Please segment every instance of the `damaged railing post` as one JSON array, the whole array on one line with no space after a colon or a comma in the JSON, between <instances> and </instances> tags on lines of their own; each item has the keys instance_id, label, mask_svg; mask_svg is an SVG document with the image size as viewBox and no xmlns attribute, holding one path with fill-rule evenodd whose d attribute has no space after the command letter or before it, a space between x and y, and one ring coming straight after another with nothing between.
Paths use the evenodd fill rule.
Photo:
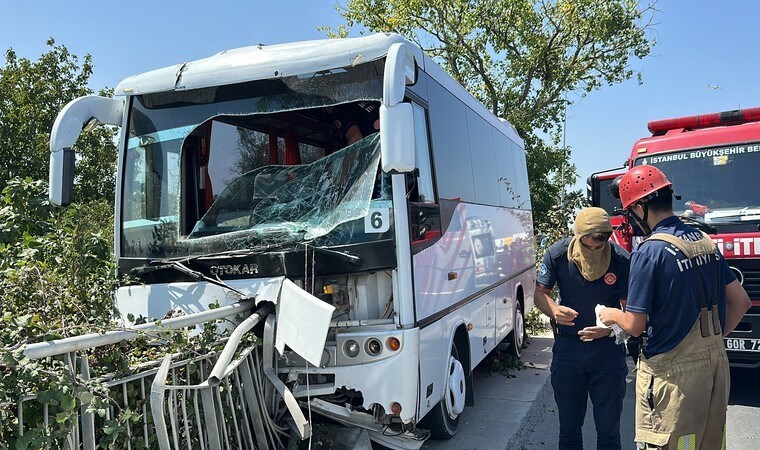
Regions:
<instances>
[{"instance_id":1,"label":"damaged railing post","mask_svg":"<svg viewBox=\"0 0 760 450\"><path fill-rule=\"evenodd\" d=\"M274 334L275 324L275 317L269 317L265 322L263 355L264 353L263 368L264 374L280 395L292 417L300 439L305 439L311 437L311 423L306 419L301 410L297 400L286 386L278 377L273 365Z\"/></svg>"},{"instance_id":2,"label":"damaged railing post","mask_svg":"<svg viewBox=\"0 0 760 450\"><path fill-rule=\"evenodd\" d=\"M193 385L176 385L173 380L170 384L168 378L172 365L171 356L166 357L154 379L151 389L151 406L159 448L166 450L173 448L170 436L170 430L174 437L174 446L183 447L176 433L179 426L174 420L176 413L172 411L172 397L165 396L167 391L181 392L182 400L192 392L196 399L194 404L197 418L202 410L204 436L199 438L200 445L210 450L231 448L231 439L237 439L238 448L252 448L258 444L258 448L281 448L282 444L273 427L269 434L265 424L270 428L274 426L263 405L263 389L256 388L254 380L258 373L258 364L251 368L252 356L257 350L256 344L244 349L236 356L245 335L267 317L273 320L274 304L267 302L258 305L258 309L238 325L227 340L224 348L219 354L207 379L202 368L200 374L201 383ZM167 423L165 416L165 404L168 400L171 423ZM246 380L237 383L238 390L233 394L235 379L242 375ZM252 420L256 435L254 436L249 428L248 417ZM231 414L231 420L227 420L225 410ZM228 401L224 402L221 389L225 391L223 395ZM200 395L200 411L197 398ZM238 418L246 423L240 424ZM225 379L234 381L225 383ZM197 425L202 423L198 418ZM234 396L242 396L236 400Z\"/></svg>"},{"instance_id":3,"label":"damaged railing post","mask_svg":"<svg viewBox=\"0 0 760 450\"><path fill-rule=\"evenodd\" d=\"M171 355L166 355L155 377L151 387L150 403L156 434L158 444L160 449L170 449L170 444L164 414L163 405L166 385L166 381L171 365Z\"/></svg>"},{"instance_id":4,"label":"damaged railing post","mask_svg":"<svg viewBox=\"0 0 760 450\"><path fill-rule=\"evenodd\" d=\"M216 387L220 384L222 378L224 378L226 371L244 335L254 327L264 318L274 311L274 305L270 303L265 303L262 307L238 325L231 334L224 348L220 354L214 366L208 379L209 386Z\"/></svg>"}]
</instances>

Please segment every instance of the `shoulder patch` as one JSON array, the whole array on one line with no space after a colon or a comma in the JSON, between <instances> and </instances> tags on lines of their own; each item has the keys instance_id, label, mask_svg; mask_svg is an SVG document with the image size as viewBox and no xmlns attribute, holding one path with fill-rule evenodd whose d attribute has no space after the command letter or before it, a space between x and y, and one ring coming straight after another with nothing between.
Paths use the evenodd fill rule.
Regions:
<instances>
[{"instance_id":1,"label":"shoulder patch","mask_svg":"<svg viewBox=\"0 0 760 450\"><path fill-rule=\"evenodd\" d=\"M607 285L614 285L617 280L617 276L613 273L609 272L603 276L604 280Z\"/></svg>"},{"instance_id":2,"label":"shoulder patch","mask_svg":"<svg viewBox=\"0 0 760 450\"><path fill-rule=\"evenodd\" d=\"M548 271L548 268L545 263L541 263L538 270L540 276L546 275Z\"/></svg>"},{"instance_id":3,"label":"shoulder patch","mask_svg":"<svg viewBox=\"0 0 760 450\"><path fill-rule=\"evenodd\" d=\"M630 260L630 253L626 250L613 242L612 241L612 246L611 257L619 261L622 260L626 261Z\"/></svg>"}]
</instances>

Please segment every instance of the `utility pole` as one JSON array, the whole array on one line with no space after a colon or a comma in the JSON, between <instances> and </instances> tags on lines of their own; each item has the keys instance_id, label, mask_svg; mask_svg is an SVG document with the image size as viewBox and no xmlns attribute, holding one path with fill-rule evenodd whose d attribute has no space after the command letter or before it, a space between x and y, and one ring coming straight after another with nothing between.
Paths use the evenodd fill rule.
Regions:
<instances>
[{"instance_id":1,"label":"utility pole","mask_svg":"<svg viewBox=\"0 0 760 450\"><path fill-rule=\"evenodd\" d=\"M563 136L562 143L563 155L563 159L561 163L560 172L560 181L561 185L560 198L560 207L563 208L565 207L565 195L564 166L565 164L564 157L566 150L566 138L567 116L567 95L565 92L564 103L564 107L563 130L562 129Z\"/></svg>"}]
</instances>

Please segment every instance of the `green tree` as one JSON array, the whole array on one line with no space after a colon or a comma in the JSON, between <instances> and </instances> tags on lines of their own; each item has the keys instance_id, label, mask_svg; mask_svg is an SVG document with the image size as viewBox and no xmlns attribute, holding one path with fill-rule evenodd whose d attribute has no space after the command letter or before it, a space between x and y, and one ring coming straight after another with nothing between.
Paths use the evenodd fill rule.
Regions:
<instances>
[{"instance_id":1,"label":"green tree","mask_svg":"<svg viewBox=\"0 0 760 450\"><path fill-rule=\"evenodd\" d=\"M20 57L11 49L5 51L5 65L0 66L0 311L0 448L59 448L60 439L67 431L78 405L71 393L72 384L61 361L29 361L20 354L23 344L111 328L114 315L113 292L117 282L113 257L113 201L116 154L113 129L99 127L84 135L78 142L76 198L79 202L66 209L53 207L47 199L50 130L59 111L72 99L92 93L86 84L92 72L90 55L81 62L63 46L57 46L51 38L47 44L51 49L34 62ZM36 392L41 402L66 406L57 417L53 431L38 429L19 437L15 405L20 397ZM111 95L111 91L102 91L102 95Z\"/></svg>"},{"instance_id":2,"label":"green tree","mask_svg":"<svg viewBox=\"0 0 760 450\"><path fill-rule=\"evenodd\" d=\"M647 57L655 41L647 36L655 10L654 3L641 3L636 0L349 0L345 7L335 7L347 22L335 28L323 27L330 35L345 37L352 27L363 27L360 31L398 32L419 45L458 81L497 115L508 119L518 130L526 142L534 215L537 229L549 229L564 225L572 212L571 206L580 201L580 193L572 193L556 215L560 192L575 182L577 174L570 160L570 150L559 146L565 108L572 102L566 94L581 97L594 90L630 79L635 73L630 66L631 59Z\"/></svg>"},{"instance_id":3,"label":"green tree","mask_svg":"<svg viewBox=\"0 0 760 450\"><path fill-rule=\"evenodd\" d=\"M58 113L66 103L76 98L94 92L86 86L93 69L90 55L86 55L80 64L79 58L68 51L65 46L58 45L52 38L46 43L51 49L36 61L18 57L13 48L5 52L5 64L0 69L0 192L13 177L28 178L35 180L46 180L48 176L50 130ZM102 199L113 202L115 176L116 148L113 142L114 130L104 127L100 127L83 136L78 143L77 174L77 199ZM105 90L99 94L109 96L113 91Z\"/></svg>"}]
</instances>

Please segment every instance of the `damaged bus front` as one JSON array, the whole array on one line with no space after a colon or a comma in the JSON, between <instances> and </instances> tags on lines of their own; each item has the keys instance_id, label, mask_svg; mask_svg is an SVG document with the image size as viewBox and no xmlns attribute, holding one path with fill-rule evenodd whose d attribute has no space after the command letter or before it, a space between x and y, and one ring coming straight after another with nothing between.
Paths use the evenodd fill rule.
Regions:
<instances>
[{"instance_id":1,"label":"damaged bus front","mask_svg":"<svg viewBox=\"0 0 760 450\"><path fill-rule=\"evenodd\" d=\"M452 397L458 404L445 410L454 422L464 403L464 383L480 356L451 372L450 351L456 330L446 330L435 345L421 343L421 328L415 313L413 253L434 247L443 234L441 206L436 201L426 122L427 86L418 79L425 64L434 64L415 46L396 35L376 35L363 38L244 48L128 78L115 89L123 100L88 97L74 101L59 116L51 141L51 201L61 204L69 203L74 163L71 147L83 125L94 119L122 127L118 171L115 245L119 275L129 275L135 282L117 289L117 305L122 314L150 320L163 317L169 312L198 313L213 303L227 305L252 297L258 305L275 305L262 332L264 361L299 405L344 423L366 427L373 439L388 443L386 430L405 438L389 445L417 447L428 434L417 427L418 421L436 404ZM505 284L518 286L492 256L486 274L471 291L479 295ZM529 210L513 214L514 230L489 230L488 249L512 235L531 235ZM509 260L529 267L533 244L526 241ZM506 332L517 325L515 289L510 296L509 324L490 324ZM422 393L420 371L431 368L437 374L425 377L434 381ZM422 369L420 351L435 348ZM464 225L460 244L473 245ZM468 222L456 209L447 220ZM527 269L510 268L512 272L531 277ZM468 340L466 334L457 338L460 346Z\"/></svg>"}]
</instances>

